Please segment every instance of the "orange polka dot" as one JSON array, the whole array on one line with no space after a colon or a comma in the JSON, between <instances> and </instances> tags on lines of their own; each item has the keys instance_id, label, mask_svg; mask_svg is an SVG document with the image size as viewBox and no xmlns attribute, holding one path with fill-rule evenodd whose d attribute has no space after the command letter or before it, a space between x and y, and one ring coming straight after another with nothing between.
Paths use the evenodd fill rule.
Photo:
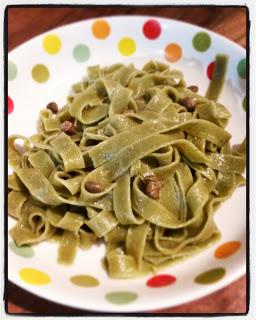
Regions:
<instances>
[{"instance_id":1,"label":"orange polka dot","mask_svg":"<svg viewBox=\"0 0 256 320\"><path fill-rule=\"evenodd\" d=\"M104 20L98 20L94 22L92 26L92 32L94 36L98 39L104 39L108 37L110 33L110 26L108 22Z\"/></svg>"},{"instance_id":2,"label":"orange polka dot","mask_svg":"<svg viewBox=\"0 0 256 320\"><path fill-rule=\"evenodd\" d=\"M166 59L170 62L175 62L179 60L182 56L182 49L179 45L174 43L171 43L167 45L165 49L165 55Z\"/></svg>"},{"instance_id":3,"label":"orange polka dot","mask_svg":"<svg viewBox=\"0 0 256 320\"><path fill-rule=\"evenodd\" d=\"M232 255L237 252L240 248L241 246L241 242L237 241L229 241L231 242L227 242L219 246L215 251L215 257L218 259L223 259L228 257Z\"/></svg>"}]
</instances>

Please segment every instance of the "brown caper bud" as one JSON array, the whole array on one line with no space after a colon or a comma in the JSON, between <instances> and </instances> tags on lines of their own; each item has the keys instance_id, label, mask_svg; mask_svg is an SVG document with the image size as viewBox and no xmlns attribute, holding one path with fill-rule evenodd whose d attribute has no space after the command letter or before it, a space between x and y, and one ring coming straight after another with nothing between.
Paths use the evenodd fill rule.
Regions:
<instances>
[{"instance_id":1,"label":"brown caper bud","mask_svg":"<svg viewBox=\"0 0 256 320\"><path fill-rule=\"evenodd\" d=\"M185 97L187 98L180 99L179 102L181 105L185 107L189 110L193 110L195 108L196 102L195 98L189 97Z\"/></svg>"},{"instance_id":2,"label":"brown caper bud","mask_svg":"<svg viewBox=\"0 0 256 320\"><path fill-rule=\"evenodd\" d=\"M149 175L145 177L144 177L146 184L146 193L150 198L154 199L158 199L159 197L160 190L161 186L161 184L156 175Z\"/></svg>"},{"instance_id":3,"label":"brown caper bud","mask_svg":"<svg viewBox=\"0 0 256 320\"><path fill-rule=\"evenodd\" d=\"M104 187L99 183L92 181L88 181L85 183L85 187L88 192L93 193L100 193L100 192L104 191Z\"/></svg>"},{"instance_id":4,"label":"brown caper bud","mask_svg":"<svg viewBox=\"0 0 256 320\"><path fill-rule=\"evenodd\" d=\"M56 114L58 111L58 106L55 102L51 102L47 104L46 108L52 111L52 113Z\"/></svg>"},{"instance_id":5,"label":"brown caper bud","mask_svg":"<svg viewBox=\"0 0 256 320\"><path fill-rule=\"evenodd\" d=\"M67 134L70 135L72 135L76 133L76 130L73 123L69 121L64 121L61 125L61 130Z\"/></svg>"},{"instance_id":6,"label":"brown caper bud","mask_svg":"<svg viewBox=\"0 0 256 320\"><path fill-rule=\"evenodd\" d=\"M194 85L190 85L192 86L187 87L188 89L195 93L197 93L199 89L198 86Z\"/></svg>"}]
</instances>

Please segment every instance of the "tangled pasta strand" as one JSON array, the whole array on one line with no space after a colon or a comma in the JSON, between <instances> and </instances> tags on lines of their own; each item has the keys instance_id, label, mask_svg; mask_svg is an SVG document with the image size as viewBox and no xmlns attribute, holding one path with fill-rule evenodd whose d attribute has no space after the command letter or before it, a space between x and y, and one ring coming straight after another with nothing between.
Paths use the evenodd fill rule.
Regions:
<instances>
[{"instance_id":1,"label":"tangled pasta strand","mask_svg":"<svg viewBox=\"0 0 256 320\"><path fill-rule=\"evenodd\" d=\"M19 221L9 232L17 245L31 244L47 240L54 240L59 243L58 263L69 264L73 262L78 248L87 249L101 238L106 244L106 260L109 276L113 278L123 278L138 277L181 260L199 252L219 239L220 235L212 216L220 204L231 196L236 187L244 183L243 173L245 168L245 141L233 150L230 145L231 136L225 129L231 116L225 106L217 102L224 80L228 57L220 55L216 59L218 77L214 76L205 97L186 86L183 76L179 71L171 70L168 65L153 61L148 62L140 71L132 65L117 64L102 68L98 66L88 67L86 80L74 84L65 106L59 110L48 108L40 112L38 133L28 138L17 135L9 136L8 145L9 164L14 172L8 178L8 198L9 214ZM16 147L16 140L23 140L23 151ZM66 120L70 125L62 125Z\"/></svg>"}]
</instances>

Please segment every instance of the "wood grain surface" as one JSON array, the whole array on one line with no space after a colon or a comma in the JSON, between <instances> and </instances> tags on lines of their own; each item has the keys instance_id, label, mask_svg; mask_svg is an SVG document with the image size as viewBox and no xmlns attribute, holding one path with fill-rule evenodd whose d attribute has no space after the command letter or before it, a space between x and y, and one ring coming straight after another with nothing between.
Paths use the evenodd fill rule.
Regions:
<instances>
[{"instance_id":1,"label":"wood grain surface","mask_svg":"<svg viewBox=\"0 0 256 320\"><path fill-rule=\"evenodd\" d=\"M112 6L94 6L92 7L85 6L78 8L72 7L57 7L45 8L41 7L33 8L8 8L8 51L12 50L20 44L41 33L62 25L85 19L103 16L122 15L151 15L175 19L192 23L207 28L224 36L244 47L246 46L246 12L244 8L210 7L206 6L202 7L134 7L128 6L124 7ZM216 292L201 299L176 307L152 311L152 313L232 313L242 313L246 312L246 276L243 277L223 289ZM9 282L6 287L7 291L7 312L12 314L19 313L50 314L55 315L59 314L82 315L88 314L90 312L71 308L50 302L29 293Z\"/></svg>"}]
</instances>

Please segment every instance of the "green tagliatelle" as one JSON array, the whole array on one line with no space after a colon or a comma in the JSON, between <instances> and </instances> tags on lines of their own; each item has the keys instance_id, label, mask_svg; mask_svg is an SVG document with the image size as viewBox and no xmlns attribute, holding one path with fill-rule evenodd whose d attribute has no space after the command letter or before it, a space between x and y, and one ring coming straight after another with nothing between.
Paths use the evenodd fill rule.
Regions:
<instances>
[{"instance_id":1,"label":"green tagliatelle","mask_svg":"<svg viewBox=\"0 0 256 320\"><path fill-rule=\"evenodd\" d=\"M9 214L19 221L9 232L18 246L36 243L46 240L53 240L59 242L58 263L69 264L73 262L78 248L87 249L101 238L106 244L106 267L111 278L125 278L138 277L186 258L202 250L219 239L220 235L212 216L221 203L231 196L236 187L244 183L243 173L245 168L245 141L232 149L230 145L231 136L225 129L231 116L228 109L217 101L223 85L227 63L227 57L219 54L216 58L216 69L205 98L187 86L182 74L163 63L150 61L140 71L132 65L117 64L102 68L98 66L88 67L87 80L74 84L66 104L55 114L49 107L41 111L37 133L29 138L18 135L10 136L8 142L8 155L13 174L8 177L8 194ZM73 128L73 132L63 129L67 120ZM24 142L22 148L17 146L17 140Z\"/></svg>"}]
</instances>

